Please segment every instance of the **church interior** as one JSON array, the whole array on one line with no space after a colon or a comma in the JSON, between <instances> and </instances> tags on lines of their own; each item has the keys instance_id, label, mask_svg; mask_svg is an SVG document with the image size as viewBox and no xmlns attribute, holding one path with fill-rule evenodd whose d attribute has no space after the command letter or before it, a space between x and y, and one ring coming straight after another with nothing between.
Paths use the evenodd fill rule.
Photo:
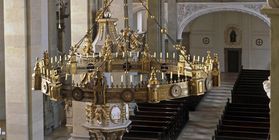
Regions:
<instances>
[{"instance_id":1,"label":"church interior","mask_svg":"<svg viewBox=\"0 0 279 140\"><path fill-rule=\"evenodd\" d=\"M279 140L279 87L275 84L279 82L279 0L97 0L0 0L0 140L160 140Z\"/></svg>"}]
</instances>

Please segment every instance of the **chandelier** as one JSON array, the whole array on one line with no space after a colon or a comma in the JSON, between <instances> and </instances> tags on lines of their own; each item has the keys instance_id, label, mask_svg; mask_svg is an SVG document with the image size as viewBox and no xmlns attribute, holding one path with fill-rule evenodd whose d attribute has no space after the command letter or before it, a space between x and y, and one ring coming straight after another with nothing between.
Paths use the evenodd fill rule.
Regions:
<instances>
[{"instance_id":1,"label":"chandelier","mask_svg":"<svg viewBox=\"0 0 279 140\"><path fill-rule=\"evenodd\" d=\"M121 138L131 121L129 119L129 103L135 103L144 102L157 103L163 100L201 95L212 87L220 85L220 78L219 63L217 53L213 59L209 51L206 58L198 56L191 56L185 52L185 48L180 44L175 43L174 47L181 53L178 55L172 54L173 57L169 57L171 53L166 52L166 58L163 59L161 52L159 59L156 54L151 54L148 45L145 41L145 36L131 30L128 25L127 8L125 11L125 28L118 34L115 25L116 19L111 18L109 7L112 1L105 1L104 7L98 13L97 19L98 29L97 37L92 41L90 34L94 28L89 29L85 36L75 45L70 48L69 54L56 57L49 57L48 52L45 51L42 59L37 59L33 76L33 90L40 90L52 100L56 101L63 100L67 102L75 101L86 102L86 107L85 109L87 122L82 125L90 132L90 136L99 139L109 137L113 135ZM162 33L168 35L166 30L160 26ZM124 0L125 6L127 6L127 0Z\"/></svg>"}]
</instances>

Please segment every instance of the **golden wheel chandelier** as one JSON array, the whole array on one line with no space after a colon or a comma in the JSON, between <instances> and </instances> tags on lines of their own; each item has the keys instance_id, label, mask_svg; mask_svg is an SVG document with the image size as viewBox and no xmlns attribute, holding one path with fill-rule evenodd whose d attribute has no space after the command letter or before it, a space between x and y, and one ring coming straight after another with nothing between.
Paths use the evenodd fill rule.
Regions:
<instances>
[{"instance_id":1,"label":"golden wheel chandelier","mask_svg":"<svg viewBox=\"0 0 279 140\"><path fill-rule=\"evenodd\" d=\"M97 36L93 42L90 35L94 28L89 29L85 36L75 45L69 50L69 54L56 57L49 57L48 52L45 51L42 60L37 59L33 76L33 90L40 90L54 101L63 100L68 103L74 100L87 103L85 109L87 121L82 125L90 132L90 136L96 139L110 139L112 135L116 136L118 139L122 137L128 126L131 122L129 119L129 103L135 103L144 102L157 103L163 100L193 96L204 94L205 91L210 90L212 86L220 86L220 76L218 56L216 55L212 58L209 51L205 59L198 57L188 55L182 45L175 42L168 34L166 29L161 26L141 0L140 1L147 11L150 17L155 20L162 33L168 37L173 45L180 54L176 56L170 57L167 51L166 56L163 60L161 52L159 59L156 54L151 54L147 43L145 43L145 36L137 33L131 30L128 25L128 21L127 0L124 0L125 18L125 27L120 34L116 32L115 25L116 19L111 18L111 14L109 8L113 0L109 1L105 1L104 7L98 13L96 24L98 24L98 31Z\"/></svg>"}]
</instances>

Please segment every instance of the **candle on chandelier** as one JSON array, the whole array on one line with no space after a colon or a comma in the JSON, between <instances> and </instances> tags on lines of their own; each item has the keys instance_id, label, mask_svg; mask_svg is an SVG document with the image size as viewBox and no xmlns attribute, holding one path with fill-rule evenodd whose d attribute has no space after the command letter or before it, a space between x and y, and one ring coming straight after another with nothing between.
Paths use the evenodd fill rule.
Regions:
<instances>
[{"instance_id":1,"label":"candle on chandelier","mask_svg":"<svg viewBox=\"0 0 279 140\"><path fill-rule=\"evenodd\" d=\"M118 57L118 52L116 52L116 57Z\"/></svg>"},{"instance_id":2,"label":"candle on chandelier","mask_svg":"<svg viewBox=\"0 0 279 140\"><path fill-rule=\"evenodd\" d=\"M178 80L180 77L180 73L178 71Z\"/></svg>"},{"instance_id":3,"label":"candle on chandelier","mask_svg":"<svg viewBox=\"0 0 279 140\"><path fill-rule=\"evenodd\" d=\"M132 84L133 79L133 75L130 75L130 81Z\"/></svg>"},{"instance_id":4,"label":"candle on chandelier","mask_svg":"<svg viewBox=\"0 0 279 140\"><path fill-rule=\"evenodd\" d=\"M167 51L166 56L167 60L169 57L169 53Z\"/></svg>"},{"instance_id":5,"label":"candle on chandelier","mask_svg":"<svg viewBox=\"0 0 279 140\"><path fill-rule=\"evenodd\" d=\"M144 75L140 74L140 82L144 81L143 80L143 76Z\"/></svg>"},{"instance_id":6,"label":"candle on chandelier","mask_svg":"<svg viewBox=\"0 0 279 140\"><path fill-rule=\"evenodd\" d=\"M175 52L173 52L173 59L175 59Z\"/></svg>"},{"instance_id":7,"label":"candle on chandelier","mask_svg":"<svg viewBox=\"0 0 279 140\"><path fill-rule=\"evenodd\" d=\"M204 63L204 57L202 57L202 63Z\"/></svg>"},{"instance_id":8,"label":"candle on chandelier","mask_svg":"<svg viewBox=\"0 0 279 140\"><path fill-rule=\"evenodd\" d=\"M173 73L171 71L170 75L170 79L174 78L173 77Z\"/></svg>"},{"instance_id":9,"label":"candle on chandelier","mask_svg":"<svg viewBox=\"0 0 279 140\"><path fill-rule=\"evenodd\" d=\"M162 59L162 52L160 52L160 59Z\"/></svg>"},{"instance_id":10,"label":"candle on chandelier","mask_svg":"<svg viewBox=\"0 0 279 140\"><path fill-rule=\"evenodd\" d=\"M156 52L154 52L154 56L156 59Z\"/></svg>"},{"instance_id":11,"label":"candle on chandelier","mask_svg":"<svg viewBox=\"0 0 279 140\"><path fill-rule=\"evenodd\" d=\"M164 73L162 71L162 81L164 78Z\"/></svg>"},{"instance_id":12,"label":"candle on chandelier","mask_svg":"<svg viewBox=\"0 0 279 140\"><path fill-rule=\"evenodd\" d=\"M113 83L113 75L111 73L111 83Z\"/></svg>"},{"instance_id":13,"label":"candle on chandelier","mask_svg":"<svg viewBox=\"0 0 279 140\"><path fill-rule=\"evenodd\" d=\"M193 57L193 63L195 60L195 54Z\"/></svg>"},{"instance_id":14,"label":"candle on chandelier","mask_svg":"<svg viewBox=\"0 0 279 140\"><path fill-rule=\"evenodd\" d=\"M123 83L124 79L123 75L121 75L121 83Z\"/></svg>"},{"instance_id":15,"label":"candle on chandelier","mask_svg":"<svg viewBox=\"0 0 279 140\"><path fill-rule=\"evenodd\" d=\"M200 56L198 56L197 60L199 63L200 59Z\"/></svg>"}]
</instances>

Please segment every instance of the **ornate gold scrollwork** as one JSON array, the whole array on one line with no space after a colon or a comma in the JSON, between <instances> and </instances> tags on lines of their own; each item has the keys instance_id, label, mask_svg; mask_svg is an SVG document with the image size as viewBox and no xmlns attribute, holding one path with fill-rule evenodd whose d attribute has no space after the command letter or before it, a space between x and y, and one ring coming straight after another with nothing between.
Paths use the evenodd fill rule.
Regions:
<instances>
[{"instance_id":1,"label":"ornate gold scrollwork","mask_svg":"<svg viewBox=\"0 0 279 140\"><path fill-rule=\"evenodd\" d=\"M153 66L152 71L150 75L150 78L148 82L148 102L154 103L158 103L159 101L157 89L159 86L159 80L158 82L156 74L156 70Z\"/></svg>"}]
</instances>

